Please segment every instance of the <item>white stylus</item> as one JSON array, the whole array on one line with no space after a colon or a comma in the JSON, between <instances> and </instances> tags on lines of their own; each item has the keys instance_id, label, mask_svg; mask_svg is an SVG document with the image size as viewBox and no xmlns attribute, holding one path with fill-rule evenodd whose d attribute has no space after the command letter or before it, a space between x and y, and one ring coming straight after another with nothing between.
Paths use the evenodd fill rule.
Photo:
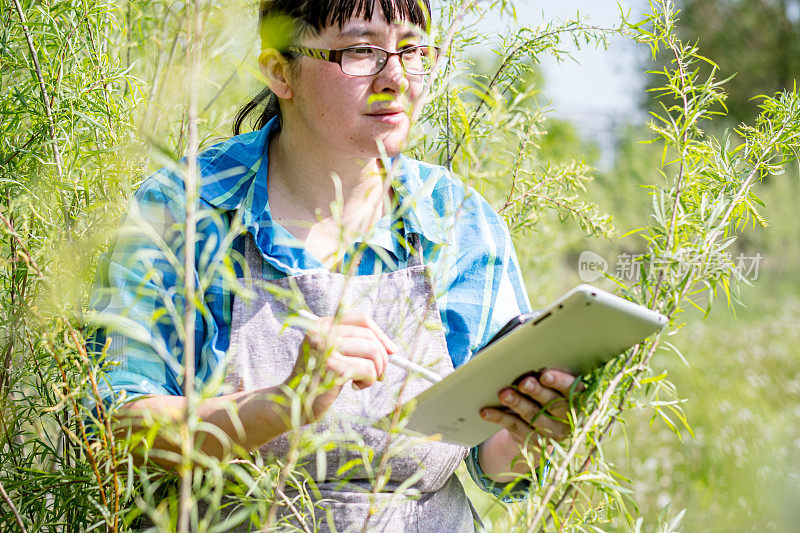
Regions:
<instances>
[{"instance_id":1,"label":"white stylus","mask_svg":"<svg viewBox=\"0 0 800 533\"><path fill-rule=\"evenodd\" d=\"M442 380L442 377L428 369L406 359L389 354L388 357L390 362L398 367L403 369L410 373L418 374L427 380L432 383L437 383ZM307 310L302 309L297 312L303 318L316 321L319 317Z\"/></svg>"}]
</instances>

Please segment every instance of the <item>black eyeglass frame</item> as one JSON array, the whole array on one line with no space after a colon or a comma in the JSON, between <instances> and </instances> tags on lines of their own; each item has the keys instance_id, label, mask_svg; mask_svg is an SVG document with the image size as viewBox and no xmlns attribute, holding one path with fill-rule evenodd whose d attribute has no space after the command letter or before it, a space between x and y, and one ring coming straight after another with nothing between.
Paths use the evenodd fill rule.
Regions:
<instances>
[{"instance_id":1,"label":"black eyeglass frame","mask_svg":"<svg viewBox=\"0 0 800 533\"><path fill-rule=\"evenodd\" d=\"M425 75L430 73L434 68L421 72L409 72L406 67L402 56L409 51L418 48L424 48L434 50L434 64L439 59L441 50L439 47L428 45L418 45L410 46L394 52L389 51L377 46L371 45L359 45L347 47L339 49L328 49L314 48L292 45L287 48L288 51L329 62L337 63L344 74L357 77L373 76L381 72L385 67L391 56L398 56L402 67L407 74L416 75ZM342 64L342 59L345 52L349 50L364 48L379 50L385 54L385 60L378 70L369 74L351 74L344 71Z\"/></svg>"}]
</instances>

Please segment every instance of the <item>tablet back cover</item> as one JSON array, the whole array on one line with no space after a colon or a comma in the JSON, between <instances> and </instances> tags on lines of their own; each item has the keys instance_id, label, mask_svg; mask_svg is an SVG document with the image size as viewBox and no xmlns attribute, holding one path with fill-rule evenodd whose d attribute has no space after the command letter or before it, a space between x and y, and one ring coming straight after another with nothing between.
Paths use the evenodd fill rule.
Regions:
<instances>
[{"instance_id":1,"label":"tablet back cover","mask_svg":"<svg viewBox=\"0 0 800 533\"><path fill-rule=\"evenodd\" d=\"M524 324L479 352L467 363L416 398L416 406L409 419L406 429L424 435L440 434L443 440L468 446L478 445L498 430L499 426L483 421L478 414L483 406L499 405L497 394L522 374L547 368L558 368L578 374L586 372L630 348L666 325L668 319L658 313L588 285L582 285L575 288L546 309L536 319Z\"/></svg>"}]
</instances>

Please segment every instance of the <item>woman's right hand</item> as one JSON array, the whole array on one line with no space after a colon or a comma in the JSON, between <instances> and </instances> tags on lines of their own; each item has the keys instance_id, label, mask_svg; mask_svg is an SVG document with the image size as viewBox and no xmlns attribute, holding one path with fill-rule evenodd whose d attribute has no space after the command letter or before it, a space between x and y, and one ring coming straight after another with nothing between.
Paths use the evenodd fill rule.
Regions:
<instances>
[{"instance_id":1,"label":"woman's right hand","mask_svg":"<svg viewBox=\"0 0 800 533\"><path fill-rule=\"evenodd\" d=\"M221 459L225 457L232 442L249 450L256 449L294 426L292 396L299 394L302 400L301 424L314 422L322 416L338 396L344 384L351 379L355 387L364 388L372 385L384 375L388 361L388 355L397 353L399 349L368 315L361 313L349 313L341 316L335 323L332 317L318 318L307 331L291 374L282 385L256 390L245 390L204 399L197 408L204 427L217 427L220 431L202 431L205 437L197 439L204 453ZM153 395L140 398L121 406L119 413L118 436L122 437L130 429L143 432L151 429L153 417L169 418L176 424L182 423L187 404L185 396ZM169 452L169 456L156 454L151 458L166 468L176 468L179 464L172 459L180 456L180 443L169 436L170 432L160 432L151 448ZM307 375L312 379L301 379Z\"/></svg>"},{"instance_id":2,"label":"woman's right hand","mask_svg":"<svg viewBox=\"0 0 800 533\"><path fill-rule=\"evenodd\" d=\"M297 391L298 377L312 373L312 388L320 389L304 391L311 400L304 422L307 423L316 421L323 415L338 396L342 387L347 381L352 380L353 386L362 389L370 386L382 378L388 364L388 355L397 353L399 348L366 313L345 313L335 323L333 317L322 317L316 320L314 326L308 329L301 345L296 363L292 373L284 383L292 389ZM333 387L317 385L329 382L332 377ZM314 356L314 365L308 360Z\"/></svg>"}]
</instances>

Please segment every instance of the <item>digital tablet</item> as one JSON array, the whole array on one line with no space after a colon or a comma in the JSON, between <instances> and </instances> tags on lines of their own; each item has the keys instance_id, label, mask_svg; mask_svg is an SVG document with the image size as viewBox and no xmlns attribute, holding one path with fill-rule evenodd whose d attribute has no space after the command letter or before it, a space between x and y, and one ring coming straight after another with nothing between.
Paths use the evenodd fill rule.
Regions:
<instances>
[{"instance_id":1,"label":"digital tablet","mask_svg":"<svg viewBox=\"0 0 800 533\"><path fill-rule=\"evenodd\" d=\"M499 426L482 420L478 413L482 407L499 405L497 394L522 374L554 367L577 374L585 373L635 345L667 324L667 317L590 285L579 285L544 310L515 318L466 364L415 398L416 405L405 429L426 435L440 434L443 441L469 446L476 446L497 431Z\"/></svg>"}]
</instances>

